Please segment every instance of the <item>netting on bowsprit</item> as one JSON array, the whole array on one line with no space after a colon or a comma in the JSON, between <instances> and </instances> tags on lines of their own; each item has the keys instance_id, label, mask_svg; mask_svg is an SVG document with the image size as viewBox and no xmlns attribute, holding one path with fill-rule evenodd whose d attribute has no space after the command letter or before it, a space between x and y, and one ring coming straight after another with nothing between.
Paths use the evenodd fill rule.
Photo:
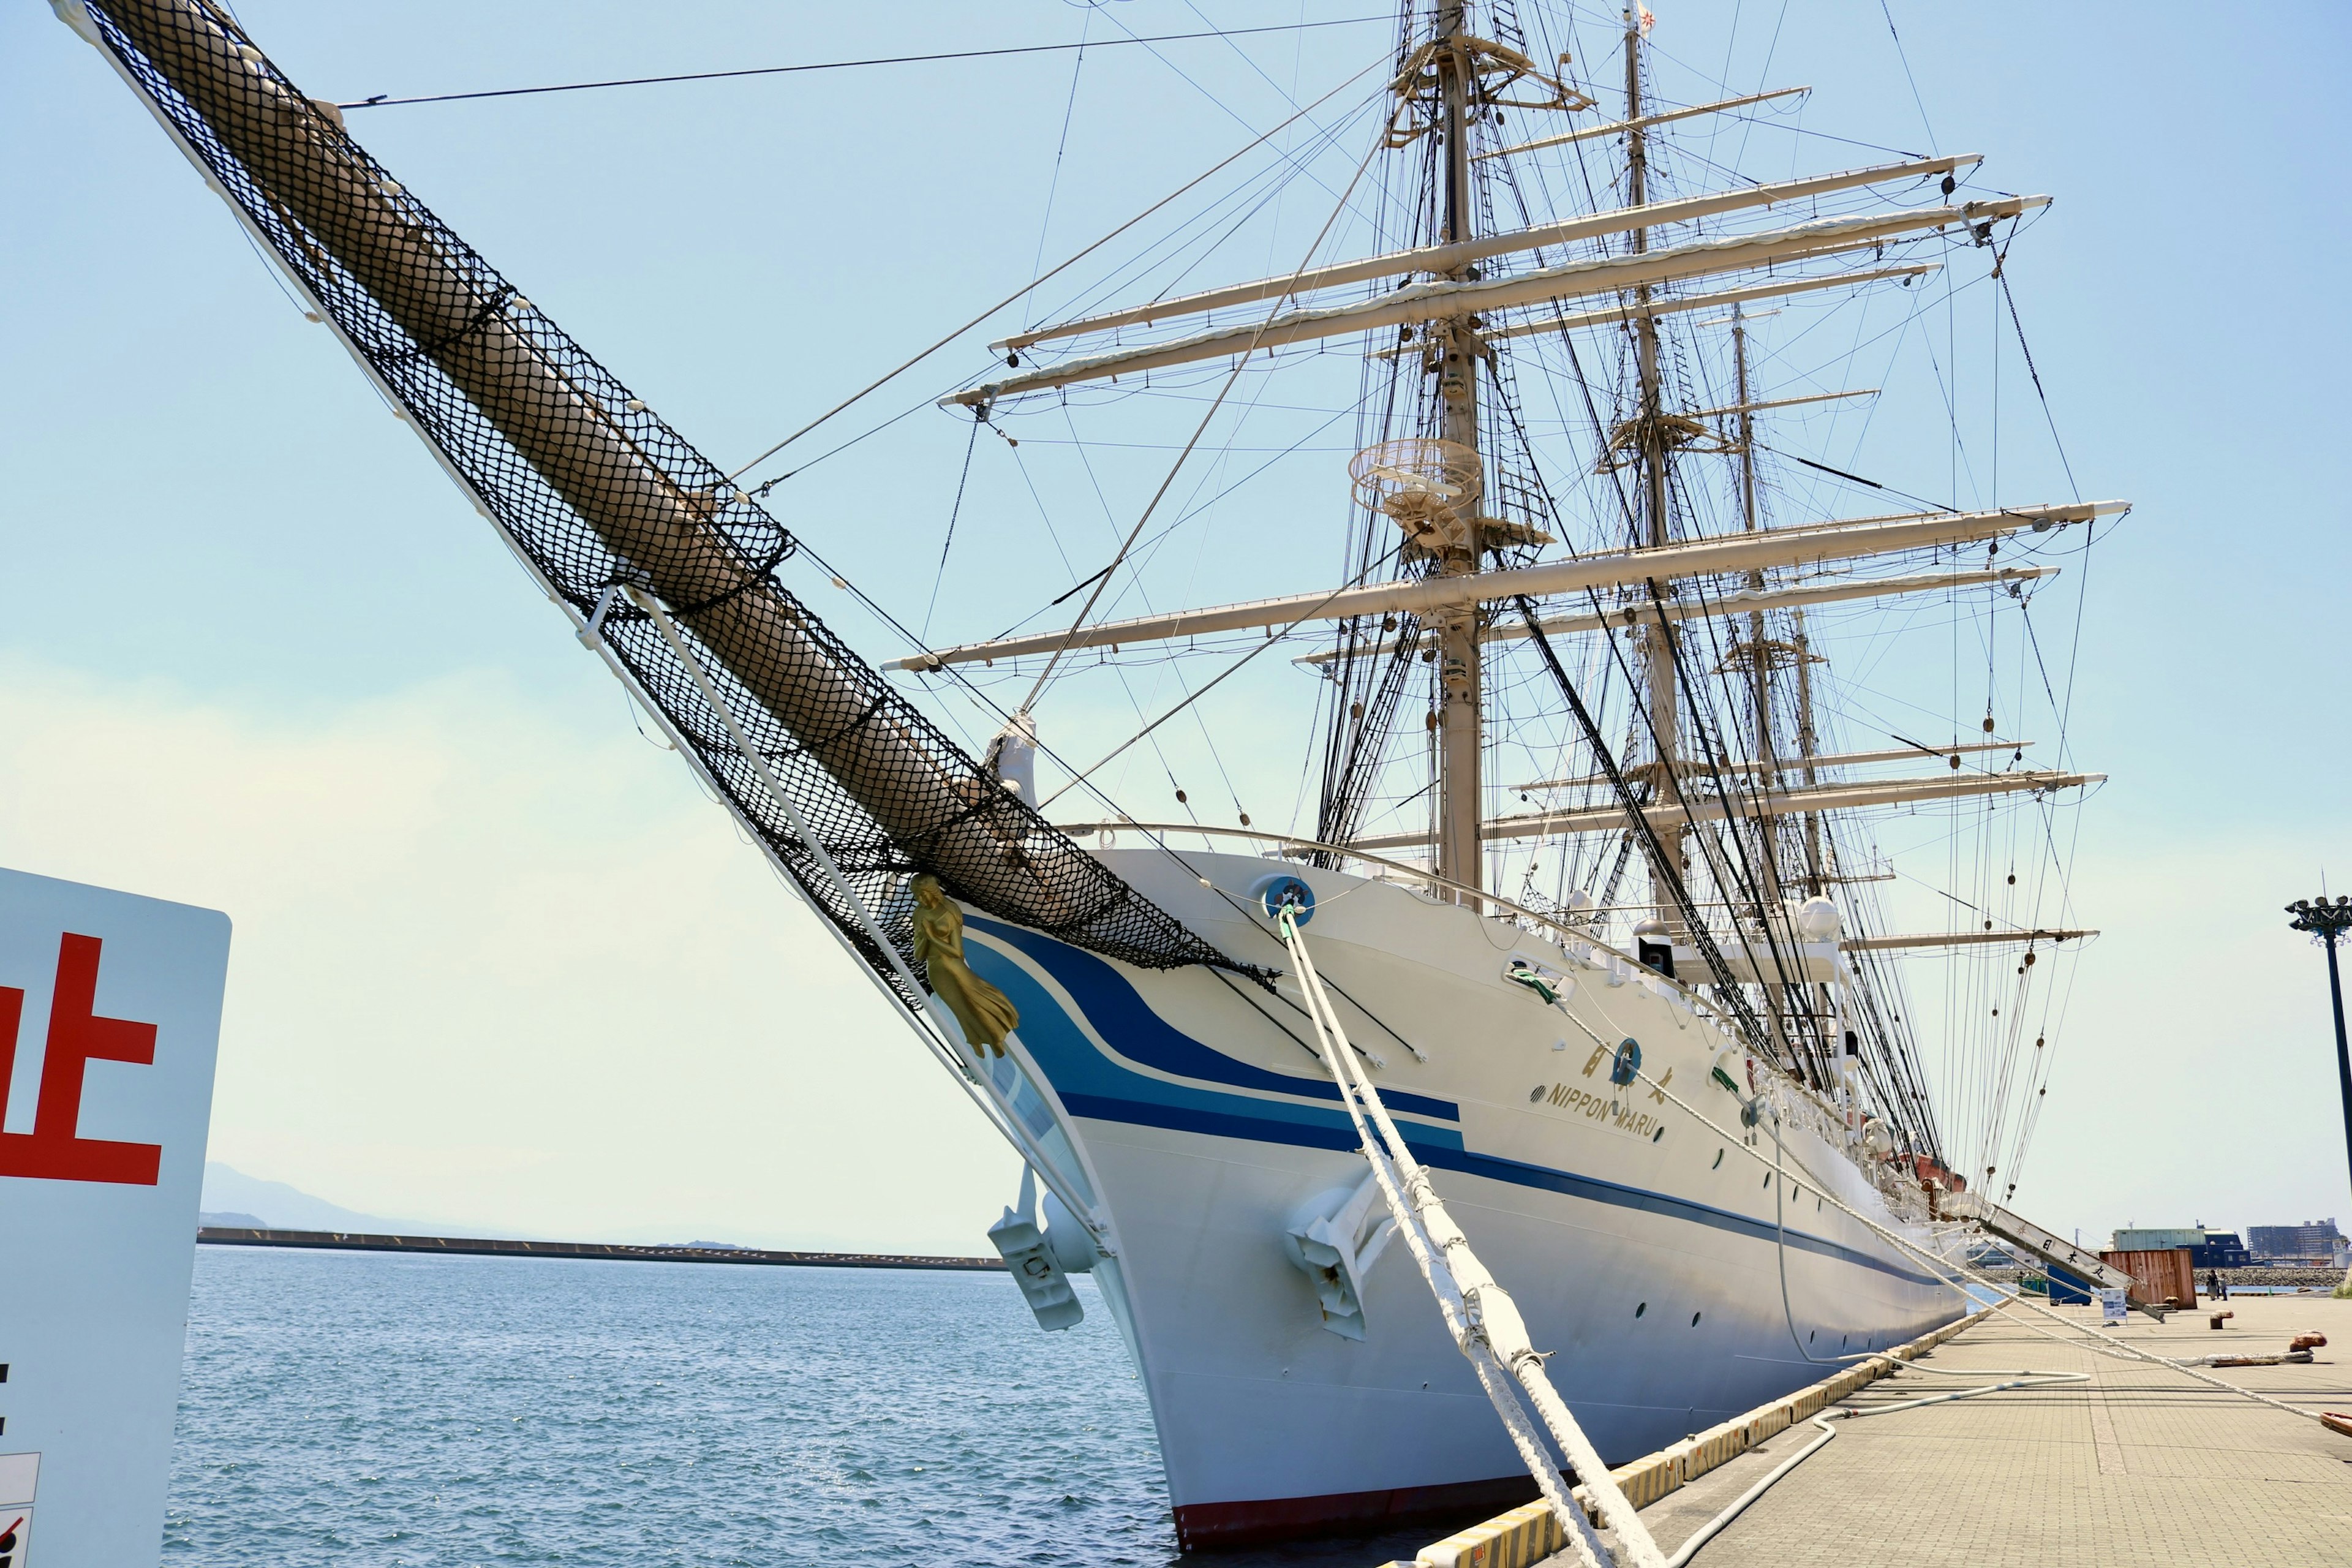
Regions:
<instances>
[{"instance_id":1,"label":"netting on bowsprit","mask_svg":"<svg viewBox=\"0 0 2352 1568\"><path fill-rule=\"evenodd\" d=\"M196 0L90 0L89 9L107 47L554 592L597 623L618 660L692 749L707 774L878 974L919 1005L761 777L771 773L902 956L913 952L903 884L909 872L930 871L961 901L1140 967L1233 963L1046 824L840 642L775 577L794 549L790 534L533 306L344 133L336 112L300 95L226 16ZM758 757L748 756L648 614L607 591L622 584L655 595Z\"/></svg>"}]
</instances>

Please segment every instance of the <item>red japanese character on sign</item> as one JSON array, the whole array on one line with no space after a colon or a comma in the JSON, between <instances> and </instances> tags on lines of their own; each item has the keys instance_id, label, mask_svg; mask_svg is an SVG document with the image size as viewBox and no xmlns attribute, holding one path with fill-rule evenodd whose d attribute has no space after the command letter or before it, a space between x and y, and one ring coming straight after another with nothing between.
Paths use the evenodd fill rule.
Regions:
<instances>
[{"instance_id":1,"label":"red japanese character on sign","mask_svg":"<svg viewBox=\"0 0 2352 1568\"><path fill-rule=\"evenodd\" d=\"M61 939L33 1131L29 1133L0 1133L0 1175L154 1186L158 1182L161 1145L80 1138L79 1123L87 1064L94 1060L152 1065L157 1035L157 1026L96 1016L93 1004L102 944L99 938L68 932ZM0 986L0 1109L5 1109L12 1080L25 992Z\"/></svg>"}]
</instances>

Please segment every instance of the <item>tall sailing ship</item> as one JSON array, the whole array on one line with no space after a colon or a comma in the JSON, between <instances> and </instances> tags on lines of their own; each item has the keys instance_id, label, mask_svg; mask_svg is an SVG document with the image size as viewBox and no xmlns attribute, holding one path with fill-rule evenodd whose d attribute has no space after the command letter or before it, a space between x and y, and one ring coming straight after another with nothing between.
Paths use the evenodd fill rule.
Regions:
<instances>
[{"instance_id":1,"label":"tall sailing ship","mask_svg":"<svg viewBox=\"0 0 2352 1568\"><path fill-rule=\"evenodd\" d=\"M1186 455L1233 437L1214 415L1239 381L1353 365L1357 453L1333 496L1335 574L1310 593L1112 618L1153 510L1029 632L867 662L826 628L791 584L837 577L743 483L702 458L357 146L335 107L305 98L215 0L55 0L128 80L568 619L761 845L1044 1186L994 1231L1048 1329L1084 1315L1066 1276L1090 1272L1148 1390L1181 1539L1193 1546L1524 1500L1534 1485L1399 1245L1278 926L1294 921L1381 1100L1520 1310L1559 1389L1605 1460L1639 1455L1953 1318L1964 1303L1922 1259L1958 1244L1938 1203L2015 1177L2047 1070L2052 962L2087 932L2043 923L2064 870L2049 815L2099 776L2028 762L2019 723L2065 715L2027 617L2034 593L2121 503L1938 503L1780 447L1775 424L1868 405L1871 388L1822 385L1849 352L1782 385L1792 327L1963 268L1989 289L2038 198L1983 188L1976 157L1942 155L1685 191L1678 132L1785 107L1786 90L1672 104L1654 92L1645 10L1570 50L1570 16L1502 0L1409 5L1362 108L1326 135L1360 161L1307 257L1279 276L1184 292L1211 246L1129 258L1168 284L1145 300L1022 330L944 401L980 435L1114 389L1191 428ZM1319 788L1292 829L1121 806L1053 751L1044 697L1076 670L1176 661L1194 701L1276 644L1297 664L1298 753ZM1899 731L1838 665L1925 621L1943 644ZM1792 465L1910 509L1790 517ZM1929 933L1888 929L1884 885L1904 877L1966 912ZM1899 961L1927 952L1941 965L1924 1023ZM1873 837L1890 813L1933 829L1907 858ZM992 734L953 733L973 700L996 713ZM1333 235L1370 237L1358 259L1333 259Z\"/></svg>"}]
</instances>

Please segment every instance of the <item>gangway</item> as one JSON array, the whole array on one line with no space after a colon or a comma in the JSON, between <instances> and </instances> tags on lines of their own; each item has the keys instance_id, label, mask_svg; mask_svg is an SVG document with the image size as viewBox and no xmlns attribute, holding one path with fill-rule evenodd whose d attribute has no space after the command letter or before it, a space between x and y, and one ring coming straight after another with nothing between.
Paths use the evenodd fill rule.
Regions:
<instances>
[{"instance_id":1,"label":"gangway","mask_svg":"<svg viewBox=\"0 0 2352 1568\"><path fill-rule=\"evenodd\" d=\"M2073 1244L1977 1194L1961 1193L1944 1195L1937 1207L1942 1217L1969 1221L2053 1268L2061 1269L2095 1289L2120 1289L2126 1291L2126 1304L2162 1323L2168 1308L2165 1302L2151 1302L2141 1297L2135 1279Z\"/></svg>"}]
</instances>

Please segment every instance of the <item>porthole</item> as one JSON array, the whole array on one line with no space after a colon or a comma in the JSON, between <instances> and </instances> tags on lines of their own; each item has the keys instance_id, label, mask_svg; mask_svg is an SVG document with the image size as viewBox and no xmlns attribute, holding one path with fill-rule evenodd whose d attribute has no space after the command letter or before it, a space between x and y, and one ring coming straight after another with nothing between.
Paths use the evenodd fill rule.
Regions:
<instances>
[{"instance_id":1,"label":"porthole","mask_svg":"<svg viewBox=\"0 0 2352 1568\"><path fill-rule=\"evenodd\" d=\"M1637 1319L1643 1316L1646 1310L1646 1301L1637 1304L1634 1315Z\"/></svg>"},{"instance_id":2,"label":"porthole","mask_svg":"<svg viewBox=\"0 0 2352 1568\"><path fill-rule=\"evenodd\" d=\"M1725 1149L1719 1148L1711 1169L1719 1169L1724 1158Z\"/></svg>"},{"instance_id":3,"label":"porthole","mask_svg":"<svg viewBox=\"0 0 2352 1568\"><path fill-rule=\"evenodd\" d=\"M1763 1186L1769 1189L1771 1184L1771 1175L1768 1173L1763 1179Z\"/></svg>"},{"instance_id":4,"label":"porthole","mask_svg":"<svg viewBox=\"0 0 2352 1568\"><path fill-rule=\"evenodd\" d=\"M1692 1327L1696 1327L1700 1321L1703 1313L1698 1311L1695 1311L1691 1322Z\"/></svg>"},{"instance_id":5,"label":"porthole","mask_svg":"<svg viewBox=\"0 0 2352 1568\"><path fill-rule=\"evenodd\" d=\"M1545 1093L1545 1086L1539 1084L1531 1089L1528 1099L1530 1103L1535 1103L1541 1100Z\"/></svg>"},{"instance_id":6,"label":"porthole","mask_svg":"<svg viewBox=\"0 0 2352 1568\"><path fill-rule=\"evenodd\" d=\"M1663 1138L1663 1125L1654 1131L1653 1140L1654 1144L1659 1142Z\"/></svg>"},{"instance_id":7,"label":"porthole","mask_svg":"<svg viewBox=\"0 0 2352 1568\"><path fill-rule=\"evenodd\" d=\"M1811 1344L1814 1341L1817 1335L1818 1330L1813 1331L1809 1331L1807 1338L1808 1345Z\"/></svg>"}]
</instances>

